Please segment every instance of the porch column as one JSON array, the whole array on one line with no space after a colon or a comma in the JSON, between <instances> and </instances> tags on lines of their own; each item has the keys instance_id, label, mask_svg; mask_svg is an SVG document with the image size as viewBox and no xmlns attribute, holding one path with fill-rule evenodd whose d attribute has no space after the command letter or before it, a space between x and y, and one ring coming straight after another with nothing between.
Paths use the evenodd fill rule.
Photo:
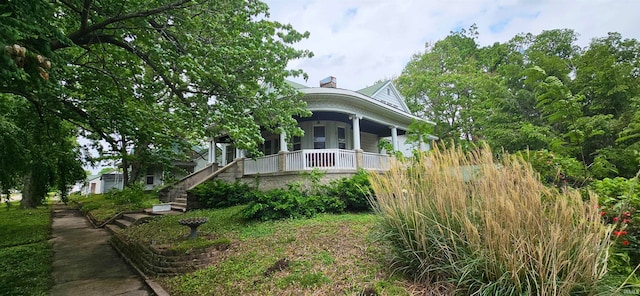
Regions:
<instances>
[{"instance_id":1,"label":"porch column","mask_svg":"<svg viewBox=\"0 0 640 296\"><path fill-rule=\"evenodd\" d=\"M361 150L360 133L360 126L359 122L362 117L355 114L350 116L350 119L352 119L353 135L353 140L354 150Z\"/></svg>"},{"instance_id":2,"label":"porch column","mask_svg":"<svg viewBox=\"0 0 640 296\"><path fill-rule=\"evenodd\" d=\"M287 152L288 150L288 148L286 140L286 134L283 130L280 135L280 151L284 151Z\"/></svg>"},{"instance_id":3,"label":"porch column","mask_svg":"<svg viewBox=\"0 0 640 296\"><path fill-rule=\"evenodd\" d=\"M280 134L280 150L278 153L278 172L284 172L286 169L286 155L288 152L288 148L286 138L286 134L283 130Z\"/></svg>"},{"instance_id":4,"label":"porch column","mask_svg":"<svg viewBox=\"0 0 640 296\"><path fill-rule=\"evenodd\" d=\"M397 127L393 126L391 129L392 143L394 151L398 151L399 149L398 144L397 131Z\"/></svg>"},{"instance_id":5,"label":"porch column","mask_svg":"<svg viewBox=\"0 0 640 296\"><path fill-rule=\"evenodd\" d=\"M243 158L244 156L244 150L237 148L236 149L236 159Z\"/></svg>"},{"instance_id":6,"label":"porch column","mask_svg":"<svg viewBox=\"0 0 640 296\"><path fill-rule=\"evenodd\" d=\"M227 164L227 144L222 144L221 164L223 165L223 166Z\"/></svg>"},{"instance_id":7,"label":"porch column","mask_svg":"<svg viewBox=\"0 0 640 296\"><path fill-rule=\"evenodd\" d=\"M216 161L216 144L214 139L213 138L209 140L208 145L209 145L208 152L208 162L211 163L215 163Z\"/></svg>"}]
</instances>

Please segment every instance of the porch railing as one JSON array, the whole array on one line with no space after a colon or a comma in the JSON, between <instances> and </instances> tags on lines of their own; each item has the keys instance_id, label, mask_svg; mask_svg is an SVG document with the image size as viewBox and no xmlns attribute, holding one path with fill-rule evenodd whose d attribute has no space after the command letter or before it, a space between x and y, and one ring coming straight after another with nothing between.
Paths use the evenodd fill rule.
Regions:
<instances>
[{"instance_id":1,"label":"porch railing","mask_svg":"<svg viewBox=\"0 0 640 296\"><path fill-rule=\"evenodd\" d=\"M278 155L269 155L267 156L255 159L245 159L244 164L244 174L269 173L278 172Z\"/></svg>"},{"instance_id":2,"label":"porch railing","mask_svg":"<svg viewBox=\"0 0 640 296\"><path fill-rule=\"evenodd\" d=\"M390 158L388 155L380 154L375 153L363 152L363 168L373 170L388 170L390 167Z\"/></svg>"},{"instance_id":3,"label":"porch railing","mask_svg":"<svg viewBox=\"0 0 640 296\"><path fill-rule=\"evenodd\" d=\"M319 150L301 150L287 153L285 157L285 171L292 171L309 170L316 168L327 170L354 169L356 168L356 156L354 151L338 149L323 149Z\"/></svg>"},{"instance_id":4,"label":"porch railing","mask_svg":"<svg viewBox=\"0 0 640 296\"><path fill-rule=\"evenodd\" d=\"M271 155L256 159L245 159L244 164L244 175L250 175L261 173L272 173L280 171L305 171L317 168L321 170L354 170L358 168L357 157L356 152L352 150L334 149L309 149L284 153L284 167L279 169L279 159L280 155ZM389 169L390 156L374 153L363 152L362 168L373 170L384 170Z\"/></svg>"}]
</instances>

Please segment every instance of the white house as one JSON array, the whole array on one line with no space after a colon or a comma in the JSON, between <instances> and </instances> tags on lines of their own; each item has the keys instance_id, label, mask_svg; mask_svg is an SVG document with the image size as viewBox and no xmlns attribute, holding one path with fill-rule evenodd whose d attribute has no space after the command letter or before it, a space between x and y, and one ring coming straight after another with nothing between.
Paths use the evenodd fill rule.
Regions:
<instances>
[{"instance_id":1,"label":"white house","mask_svg":"<svg viewBox=\"0 0 640 296\"><path fill-rule=\"evenodd\" d=\"M82 186L80 190L82 195L93 194L100 194L105 193L113 189L122 190L123 186L123 178L121 173L117 172L113 172L100 175L92 175L88 176L85 182Z\"/></svg>"},{"instance_id":2,"label":"white house","mask_svg":"<svg viewBox=\"0 0 640 296\"><path fill-rule=\"evenodd\" d=\"M320 82L320 87L311 87L291 82L289 83L303 94L302 99L307 103L307 107L312 113L312 117L296 118L299 126L304 132L303 137L293 137L288 144L286 134L273 134L263 130L264 145L259 146L265 156L254 159L245 157L244 152L234 148L232 143L223 143L219 137L209 140L208 165L186 177L173 186L160 192L165 201L173 201L175 197L184 197L185 191L206 180L217 178L257 183L265 189L283 186L301 172L317 168L327 173L327 177L336 178L353 174L360 168L370 170L383 170L388 166L389 156L378 149L378 144L381 139L390 139L394 149L410 155L411 150L405 140L409 125L416 120L434 123L415 116L409 110L403 98L391 81L383 81L357 91L337 88L336 77L329 77ZM427 140L438 139L433 136L428 136ZM219 157L216 152L219 149L223 150ZM429 145L424 146L427 150Z\"/></svg>"}]
</instances>

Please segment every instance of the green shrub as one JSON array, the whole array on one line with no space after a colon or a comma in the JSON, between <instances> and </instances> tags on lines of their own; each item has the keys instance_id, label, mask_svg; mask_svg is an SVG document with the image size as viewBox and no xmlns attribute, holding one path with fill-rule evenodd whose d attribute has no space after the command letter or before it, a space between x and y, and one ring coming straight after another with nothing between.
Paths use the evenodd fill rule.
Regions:
<instances>
[{"instance_id":1,"label":"green shrub","mask_svg":"<svg viewBox=\"0 0 640 296\"><path fill-rule=\"evenodd\" d=\"M217 179L212 181L208 181L200 184L188 192L193 195L207 208L223 208L246 203L253 199L255 194L250 186L242 182L228 183Z\"/></svg>"},{"instance_id":2,"label":"green shrub","mask_svg":"<svg viewBox=\"0 0 640 296\"><path fill-rule=\"evenodd\" d=\"M367 172L361 169L353 176L349 178L340 178L342 179L332 181L326 188L326 194L330 196L336 197L345 204L345 210L351 212L359 212L371 210L369 199L373 191L370 184Z\"/></svg>"},{"instance_id":3,"label":"green shrub","mask_svg":"<svg viewBox=\"0 0 640 296\"><path fill-rule=\"evenodd\" d=\"M143 203L145 199L145 192L143 183L137 182L126 187L122 190L113 189L106 193L106 199L111 200L117 205L123 205L128 204L140 207Z\"/></svg>"},{"instance_id":4,"label":"green shrub","mask_svg":"<svg viewBox=\"0 0 640 296\"><path fill-rule=\"evenodd\" d=\"M289 218L293 218L312 217L319 213L338 213L344 211L344 203L335 197L314 195L308 195L295 188L287 189L275 189L265 192L256 192L255 198L242 213L243 217L250 219L263 220L261 221Z\"/></svg>"},{"instance_id":5,"label":"green shrub","mask_svg":"<svg viewBox=\"0 0 640 296\"><path fill-rule=\"evenodd\" d=\"M560 187L568 186L577 187L581 187L585 185L587 181L587 177L588 173L584 164L575 158L571 157L556 155L552 152L545 150L539 150L537 151L529 151L526 153L519 153L519 155L529 162L533 168L540 176L541 181L547 185L554 185Z\"/></svg>"},{"instance_id":6,"label":"green shrub","mask_svg":"<svg viewBox=\"0 0 640 296\"><path fill-rule=\"evenodd\" d=\"M640 218L638 215L638 209L640 209L640 196L637 189L632 188L637 185L635 180L618 177L613 179L607 178L591 182L588 189L597 194L601 208L600 213L606 223L611 224L615 229L612 239L616 240L612 250L610 258L610 269L620 273L626 274L640 264Z\"/></svg>"},{"instance_id":7,"label":"green shrub","mask_svg":"<svg viewBox=\"0 0 640 296\"><path fill-rule=\"evenodd\" d=\"M599 213L598 202L594 197L584 202L578 192L568 189L561 192L543 185L530 165L519 157L506 156L500 163L495 163L490 149L486 146L466 154L459 148L433 150L405 163L394 165L389 172L371 175L371 182L377 198L375 208L381 217L381 226L394 251L396 268L424 281L440 281L458 284L458 294L491 295L592 295L610 288L602 280L607 270L607 259L612 229L604 225ZM469 180L465 180L464 167L475 167L476 175Z\"/></svg>"}]
</instances>

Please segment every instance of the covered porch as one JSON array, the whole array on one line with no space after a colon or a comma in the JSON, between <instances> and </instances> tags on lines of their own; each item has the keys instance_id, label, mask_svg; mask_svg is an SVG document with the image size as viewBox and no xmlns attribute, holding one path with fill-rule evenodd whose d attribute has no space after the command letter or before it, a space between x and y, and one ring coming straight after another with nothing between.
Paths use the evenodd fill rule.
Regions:
<instances>
[{"instance_id":1,"label":"covered porch","mask_svg":"<svg viewBox=\"0 0 640 296\"><path fill-rule=\"evenodd\" d=\"M227 139L210 140L208 161L217 163L223 166L232 160L242 159L243 165L243 175L274 174L285 172L308 171L318 168L322 171L352 173L359 169L374 170L385 170L389 168L389 156L383 151L379 151L378 144L381 139L388 137L394 150L398 150L400 140L398 136L406 133L406 127L398 124L391 124L364 117L358 114L335 111L315 111L311 117L303 118L296 118L299 126L304 132L304 136L288 138L285 133L275 134L263 130L262 137L266 140L258 147L265 156L259 157L251 157L246 155L245 151L235 148L231 142ZM217 147L221 148L219 153L215 153Z\"/></svg>"},{"instance_id":2,"label":"covered porch","mask_svg":"<svg viewBox=\"0 0 640 296\"><path fill-rule=\"evenodd\" d=\"M243 175L248 175L265 174L285 172L308 171L315 169L319 169L325 171L331 171L354 172L360 168L368 170L386 170L389 168L390 156L383 154L367 152L360 150L330 149L304 149L296 151L282 151L275 155L270 155L254 159L245 158L243 161Z\"/></svg>"}]
</instances>

